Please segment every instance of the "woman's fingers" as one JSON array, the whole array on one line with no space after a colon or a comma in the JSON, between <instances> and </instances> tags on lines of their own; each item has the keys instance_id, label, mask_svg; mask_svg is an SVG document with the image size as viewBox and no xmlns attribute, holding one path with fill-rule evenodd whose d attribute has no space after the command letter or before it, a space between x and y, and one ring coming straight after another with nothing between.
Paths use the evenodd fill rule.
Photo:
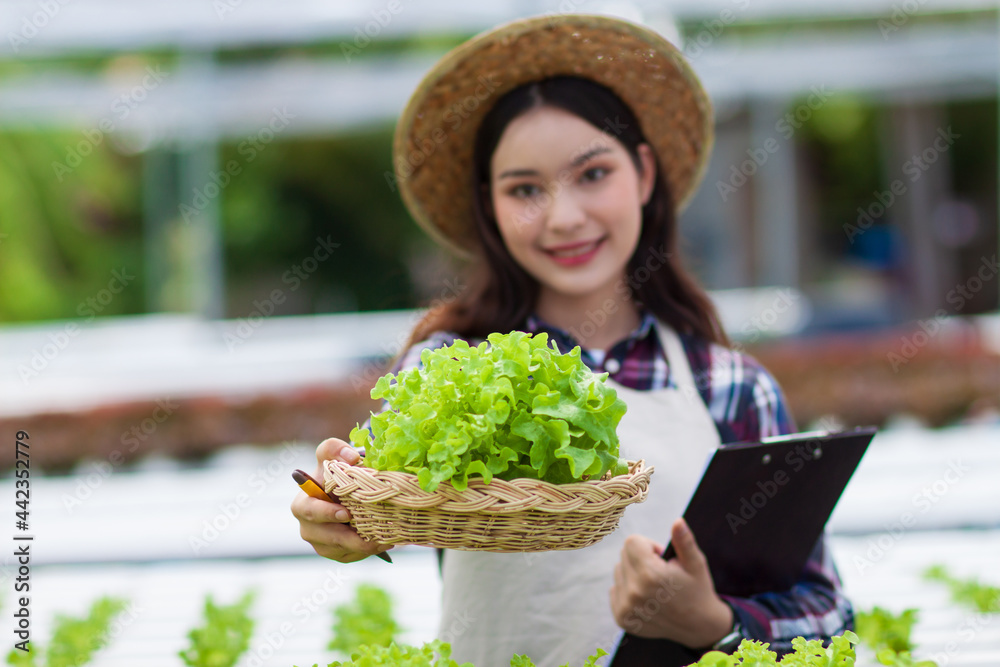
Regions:
<instances>
[{"instance_id":1,"label":"woman's fingers","mask_svg":"<svg viewBox=\"0 0 1000 667\"><path fill-rule=\"evenodd\" d=\"M313 475L314 478L323 488L325 476L324 462L328 460L339 460L354 466L360 462L361 457L357 450L350 444L338 438L330 438L320 443L317 447L316 451L317 467Z\"/></svg>"},{"instance_id":2,"label":"woman's fingers","mask_svg":"<svg viewBox=\"0 0 1000 667\"><path fill-rule=\"evenodd\" d=\"M293 515L302 522L317 523L347 523L351 518L349 511L341 504L313 498L301 491L293 500L291 508Z\"/></svg>"},{"instance_id":3,"label":"woman's fingers","mask_svg":"<svg viewBox=\"0 0 1000 667\"><path fill-rule=\"evenodd\" d=\"M357 561L386 550L386 546L364 540L349 525L336 523L332 524L314 524L302 523L300 533L303 539L310 543L318 555L345 563Z\"/></svg>"},{"instance_id":4,"label":"woman's fingers","mask_svg":"<svg viewBox=\"0 0 1000 667\"><path fill-rule=\"evenodd\" d=\"M663 578L666 571L664 567L666 563L661 557L662 547L651 539L639 534L632 534L627 537L623 546L621 557L621 561L627 565L630 578L644 588L649 586L653 582Z\"/></svg>"},{"instance_id":5,"label":"woman's fingers","mask_svg":"<svg viewBox=\"0 0 1000 667\"><path fill-rule=\"evenodd\" d=\"M700 549L692 532L684 520L681 518L676 520L672 526L671 540L677 555L677 560L681 567L689 574L695 577L703 578L710 576L706 558Z\"/></svg>"},{"instance_id":6,"label":"woman's fingers","mask_svg":"<svg viewBox=\"0 0 1000 667\"><path fill-rule=\"evenodd\" d=\"M319 555L344 563L357 561L387 550L390 546L364 540L348 523L351 519L350 512L335 497L330 501L310 497L305 492L299 492L291 503L291 511L300 523L300 536L309 543ZM341 439L331 438L319 444L316 450L317 468L313 476L319 483L325 478L324 461L339 460L353 466L361 462L361 457L355 448Z\"/></svg>"},{"instance_id":7,"label":"woman's fingers","mask_svg":"<svg viewBox=\"0 0 1000 667\"><path fill-rule=\"evenodd\" d=\"M351 518L349 511L338 503L313 498L300 491L292 501L291 510L300 523L300 536L313 547L317 554L344 563L357 561L389 549L389 546L365 540L347 523Z\"/></svg>"},{"instance_id":8,"label":"woman's fingers","mask_svg":"<svg viewBox=\"0 0 1000 667\"><path fill-rule=\"evenodd\" d=\"M349 464L354 465L360 462L361 457L357 450L351 445L343 440L336 438L330 438L320 443L316 450L317 463L322 465L323 461L337 459Z\"/></svg>"}]
</instances>

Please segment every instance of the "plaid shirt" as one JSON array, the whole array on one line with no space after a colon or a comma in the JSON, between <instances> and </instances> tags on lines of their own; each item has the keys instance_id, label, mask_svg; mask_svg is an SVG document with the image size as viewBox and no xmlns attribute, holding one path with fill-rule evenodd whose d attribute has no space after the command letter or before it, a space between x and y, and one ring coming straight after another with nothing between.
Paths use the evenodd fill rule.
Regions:
<instances>
[{"instance_id":1,"label":"plaid shirt","mask_svg":"<svg viewBox=\"0 0 1000 667\"><path fill-rule=\"evenodd\" d=\"M681 334L680 338L699 392L720 434L722 443L733 443L796 432L796 427L786 408L781 390L771 375L752 357L693 336ZM825 538L821 537L807 563L800 579L789 591L764 593L747 598L720 596L732 606L746 637L770 643L770 649L781 653L791 651L791 639L800 635L807 639L827 638L854 627L853 605L842 595L840 581ZM594 372L609 372L609 376L622 385L636 390L653 390L675 386L651 313L645 311L637 328L606 351L581 349L581 358ZM407 351L392 368L392 372L420 366L420 351L450 344L458 337L455 333L437 332ZM546 332L561 352L567 352L578 344L568 333L533 316L528 316L524 330L531 333ZM470 345L478 344L481 340L468 340Z\"/></svg>"}]
</instances>

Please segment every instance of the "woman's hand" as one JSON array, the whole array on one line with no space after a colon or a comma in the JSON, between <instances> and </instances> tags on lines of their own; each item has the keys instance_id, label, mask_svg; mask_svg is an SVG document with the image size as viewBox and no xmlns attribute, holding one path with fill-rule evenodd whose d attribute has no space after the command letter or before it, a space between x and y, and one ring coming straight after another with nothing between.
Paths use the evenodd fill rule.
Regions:
<instances>
[{"instance_id":1,"label":"woman's hand","mask_svg":"<svg viewBox=\"0 0 1000 667\"><path fill-rule=\"evenodd\" d=\"M300 491L291 504L291 512L300 521L300 536L310 544L319 555L344 563L358 561L392 547L364 540L352 527L346 524L351 519L349 511L341 504L313 498ZM313 477L322 484L324 474L322 465L325 460L338 459L350 465L356 465L362 458L352 446L340 439L332 438L322 442L316 449L317 467Z\"/></svg>"},{"instance_id":2,"label":"woman's hand","mask_svg":"<svg viewBox=\"0 0 1000 667\"><path fill-rule=\"evenodd\" d=\"M716 593L707 562L683 518L673 524L671 538L677 557L668 561L662 560L663 546L635 533L626 538L621 558L614 571L614 584L610 592L612 610L617 624L633 635L649 638L665 638L674 640L690 648L702 648L710 646L728 634L733 626L733 611Z\"/></svg>"}]
</instances>

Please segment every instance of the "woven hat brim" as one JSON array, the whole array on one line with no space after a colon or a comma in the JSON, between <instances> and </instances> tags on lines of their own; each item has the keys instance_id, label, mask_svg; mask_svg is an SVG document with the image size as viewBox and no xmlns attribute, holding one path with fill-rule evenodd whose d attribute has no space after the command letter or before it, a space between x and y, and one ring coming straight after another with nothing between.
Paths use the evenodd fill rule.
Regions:
<instances>
[{"instance_id":1,"label":"woven hat brim","mask_svg":"<svg viewBox=\"0 0 1000 667\"><path fill-rule=\"evenodd\" d=\"M447 53L421 81L398 121L393 144L394 170L402 198L414 219L433 239L459 256L470 256L478 245L474 231L473 154L476 133L484 116L504 94L525 83L562 75L586 77L611 89L634 111L643 134L654 148L676 210L682 210L693 195L705 173L713 140L712 105L696 76L679 50L658 33L634 23L603 15L565 14L518 20L480 34Z\"/></svg>"}]
</instances>

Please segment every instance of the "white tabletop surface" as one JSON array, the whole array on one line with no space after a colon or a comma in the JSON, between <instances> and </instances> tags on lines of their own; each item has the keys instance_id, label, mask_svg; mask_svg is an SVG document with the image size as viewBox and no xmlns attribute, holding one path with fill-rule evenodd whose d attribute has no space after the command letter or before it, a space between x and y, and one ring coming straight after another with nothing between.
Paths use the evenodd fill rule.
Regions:
<instances>
[{"instance_id":1,"label":"white tabletop surface","mask_svg":"<svg viewBox=\"0 0 1000 667\"><path fill-rule=\"evenodd\" d=\"M117 634L93 664L103 667L140 664L148 667L180 665L176 652L186 646L186 634L199 620L205 594L212 593L219 602L232 602L250 587L258 591L253 613L258 622L249 653L240 665L312 665L336 658L324 648L331 635L333 607L351 597L358 582L374 582L392 592L406 641L419 642L433 638L440 617L440 584L433 552L420 548L395 548L393 565L374 559L346 566L320 558L301 539L287 506L297 491L288 473L296 467L313 469L312 446L290 445L276 448L230 448L199 468L186 468L169 461L147 461L138 469L120 470L105 460L82 463L74 476L33 478L30 533L35 537L32 548L32 638L47 642L55 613L79 614L99 595L126 596L134 605L115 629ZM944 654L948 665L995 667L1000 664L1000 615L982 616L954 606L941 586L923 581L920 574L930 564L942 563L959 576L974 576L1000 586L1000 424L933 430L902 428L880 432L844 495L830 523L831 541L846 590L860 609L878 604L897 612L910 606L922 610L915 634L922 655ZM2 563L3 608L10 610L13 557L5 556ZM913 516L902 532L895 525L906 512Z\"/></svg>"}]
</instances>

